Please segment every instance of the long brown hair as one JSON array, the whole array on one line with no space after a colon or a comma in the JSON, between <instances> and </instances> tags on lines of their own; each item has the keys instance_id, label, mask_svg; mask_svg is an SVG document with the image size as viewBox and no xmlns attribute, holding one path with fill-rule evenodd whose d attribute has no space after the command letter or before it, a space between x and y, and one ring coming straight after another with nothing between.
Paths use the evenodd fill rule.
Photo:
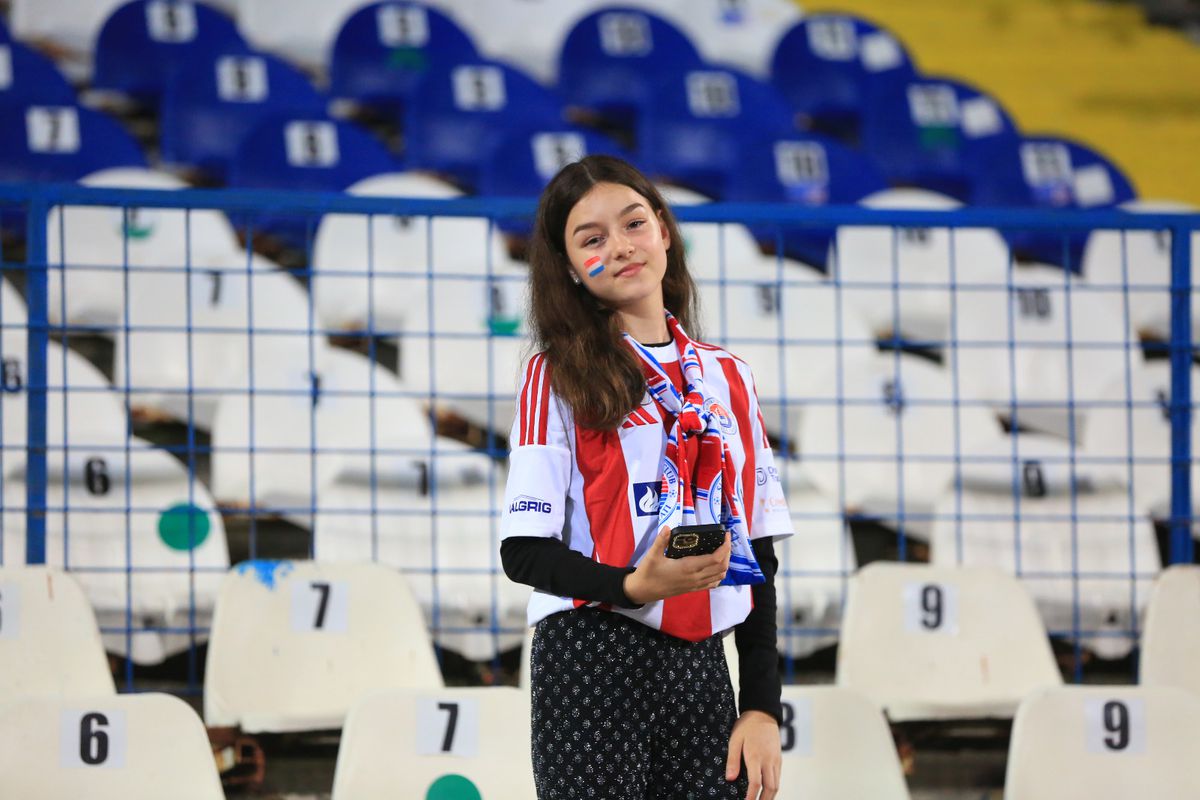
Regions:
<instances>
[{"instance_id":1,"label":"long brown hair","mask_svg":"<svg viewBox=\"0 0 1200 800\"><path fill-rule=\"evenodd\" d=\"M597 154L567 165L551 180L541 195L529 255L531 266L531 329L534 345L547 354L553 389L570 407L579 423L592 428L613 429L642 402L646 384L639 362L623 341L616 313L571 279L572 270L565 248L566 221L575 204L599 182L625 185L645 198L666 227L671 241L662 285L664 304L692 337L700 334L692 329L696 319L696 287L686 267L683 241L671 210L653 184L633 166L616 157Z\"/></svg>"}]
</instances>

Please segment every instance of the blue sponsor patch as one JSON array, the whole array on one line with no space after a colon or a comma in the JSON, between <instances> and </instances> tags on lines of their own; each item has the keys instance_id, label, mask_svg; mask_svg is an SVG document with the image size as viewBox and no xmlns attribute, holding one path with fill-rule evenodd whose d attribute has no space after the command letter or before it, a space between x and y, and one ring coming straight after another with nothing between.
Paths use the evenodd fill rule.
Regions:
<instances>
[{"instance_id":1,"label":"blue sponsor patch","mask_svg":"<svg viewBox=\"0 0 1200 800\"><path fill-rule=\"evenodd\" d=\"M636 511L636 516L658 516L661 481L651 481L649 482L633 483L633 492Z\"/></svg>"},{"instance_id":2,"label":"blue sponsor patch","mask_svg":"<svg viewBox=\"0 0 1200 800\"><path fill-rule=\"evenodd\" d=\"M552 510L552 505L549 501L525 495L521 495L514 499L509 508L509 513L529 512L545 514L550 514Z\"/></svg>"}]
</instances>

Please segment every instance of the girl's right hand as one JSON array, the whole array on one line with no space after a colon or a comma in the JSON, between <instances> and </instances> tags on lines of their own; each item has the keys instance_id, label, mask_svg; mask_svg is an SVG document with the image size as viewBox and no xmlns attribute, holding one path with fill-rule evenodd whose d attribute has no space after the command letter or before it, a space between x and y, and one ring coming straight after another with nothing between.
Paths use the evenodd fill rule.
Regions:
<instances>
[{"instance_id":1,"label":"girl's right hand","mask_svg":"<svg viewBox=\"0 0 1200 800\"><path fill-rule=\"evenodd\" d=\"M623 586L625 593L633 603L644 604L691 592L712 589L719 585L724 578L729 566L731 546L728 530L723 544L711 554L672 559L665 556L671 530L666 526L662 526L654 542L634 572L624 578Z\"/></svg>"}]
</instances>

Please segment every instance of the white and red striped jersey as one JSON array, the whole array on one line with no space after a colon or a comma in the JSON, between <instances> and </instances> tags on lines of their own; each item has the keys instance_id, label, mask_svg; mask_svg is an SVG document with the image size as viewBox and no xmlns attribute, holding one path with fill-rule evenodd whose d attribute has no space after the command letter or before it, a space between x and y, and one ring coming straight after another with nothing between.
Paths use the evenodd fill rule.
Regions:
<instances>
[{"instance_id":1,"label":"white and red striped jersey","mask_svg":"<svg viewBox=\"0 0 1200 800\"><path fill-rule=\"evenodd\" d=\"M511 457L500 530L502 539L512 536L555 536L579 553L610 566L635 566L657 535L658 503L666 438L663 409L648 395L616 430L595 430L576 425L570 408L551 390L547 359L540 353L527 362L510 440ZM723 432L741 478L750 539L792 535L792 523L766 435L749 366L722 349L697 343L707 391L721 406ZM743 621L752 609L751 586L725 586L666 599L634 609L611 609L671 635L697 642ZM527 613L530 626L554 613L585 605L585 601L534 591ZM678 386L683 380L674 343L649 349Z\"/></svg>"}]
</instances>

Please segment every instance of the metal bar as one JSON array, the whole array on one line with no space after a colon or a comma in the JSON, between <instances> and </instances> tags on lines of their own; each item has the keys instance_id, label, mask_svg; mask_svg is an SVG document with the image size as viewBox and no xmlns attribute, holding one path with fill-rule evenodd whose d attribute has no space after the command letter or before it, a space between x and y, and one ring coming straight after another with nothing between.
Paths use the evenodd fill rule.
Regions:
<instances>
[{"instance_id":1,"label":"metal bar","mask_svg":"<svg viewBox=\"0 0 1200 800\"><path fill-rule=\"evenodd\" d=\"M1191 483L1191 400L1192 396L1191 377L1192 342L1191 319L1192 269L1190 247L1193 229L1191 225L1181 221L1171 226L1171 327L1170 350L1171 372L1171 484L1170 563L1191 563L1195 554L1191 531L1192 512Z\"/></svg>"},{"instance_id":2,"label":"metal bar","mask_svg":"<svg viewBox=\"0 0 1200 800\"><path fill-rule=\"evenodd\" d=\"M47 416L48 344L49 340L47 263L48 259L47 228L50 205L47 199L35 193L27 205L26 299L28 311L27 360L26 384L27 388L26 475L26 564L46 564Z\"/></svg>"}]
</instances>

